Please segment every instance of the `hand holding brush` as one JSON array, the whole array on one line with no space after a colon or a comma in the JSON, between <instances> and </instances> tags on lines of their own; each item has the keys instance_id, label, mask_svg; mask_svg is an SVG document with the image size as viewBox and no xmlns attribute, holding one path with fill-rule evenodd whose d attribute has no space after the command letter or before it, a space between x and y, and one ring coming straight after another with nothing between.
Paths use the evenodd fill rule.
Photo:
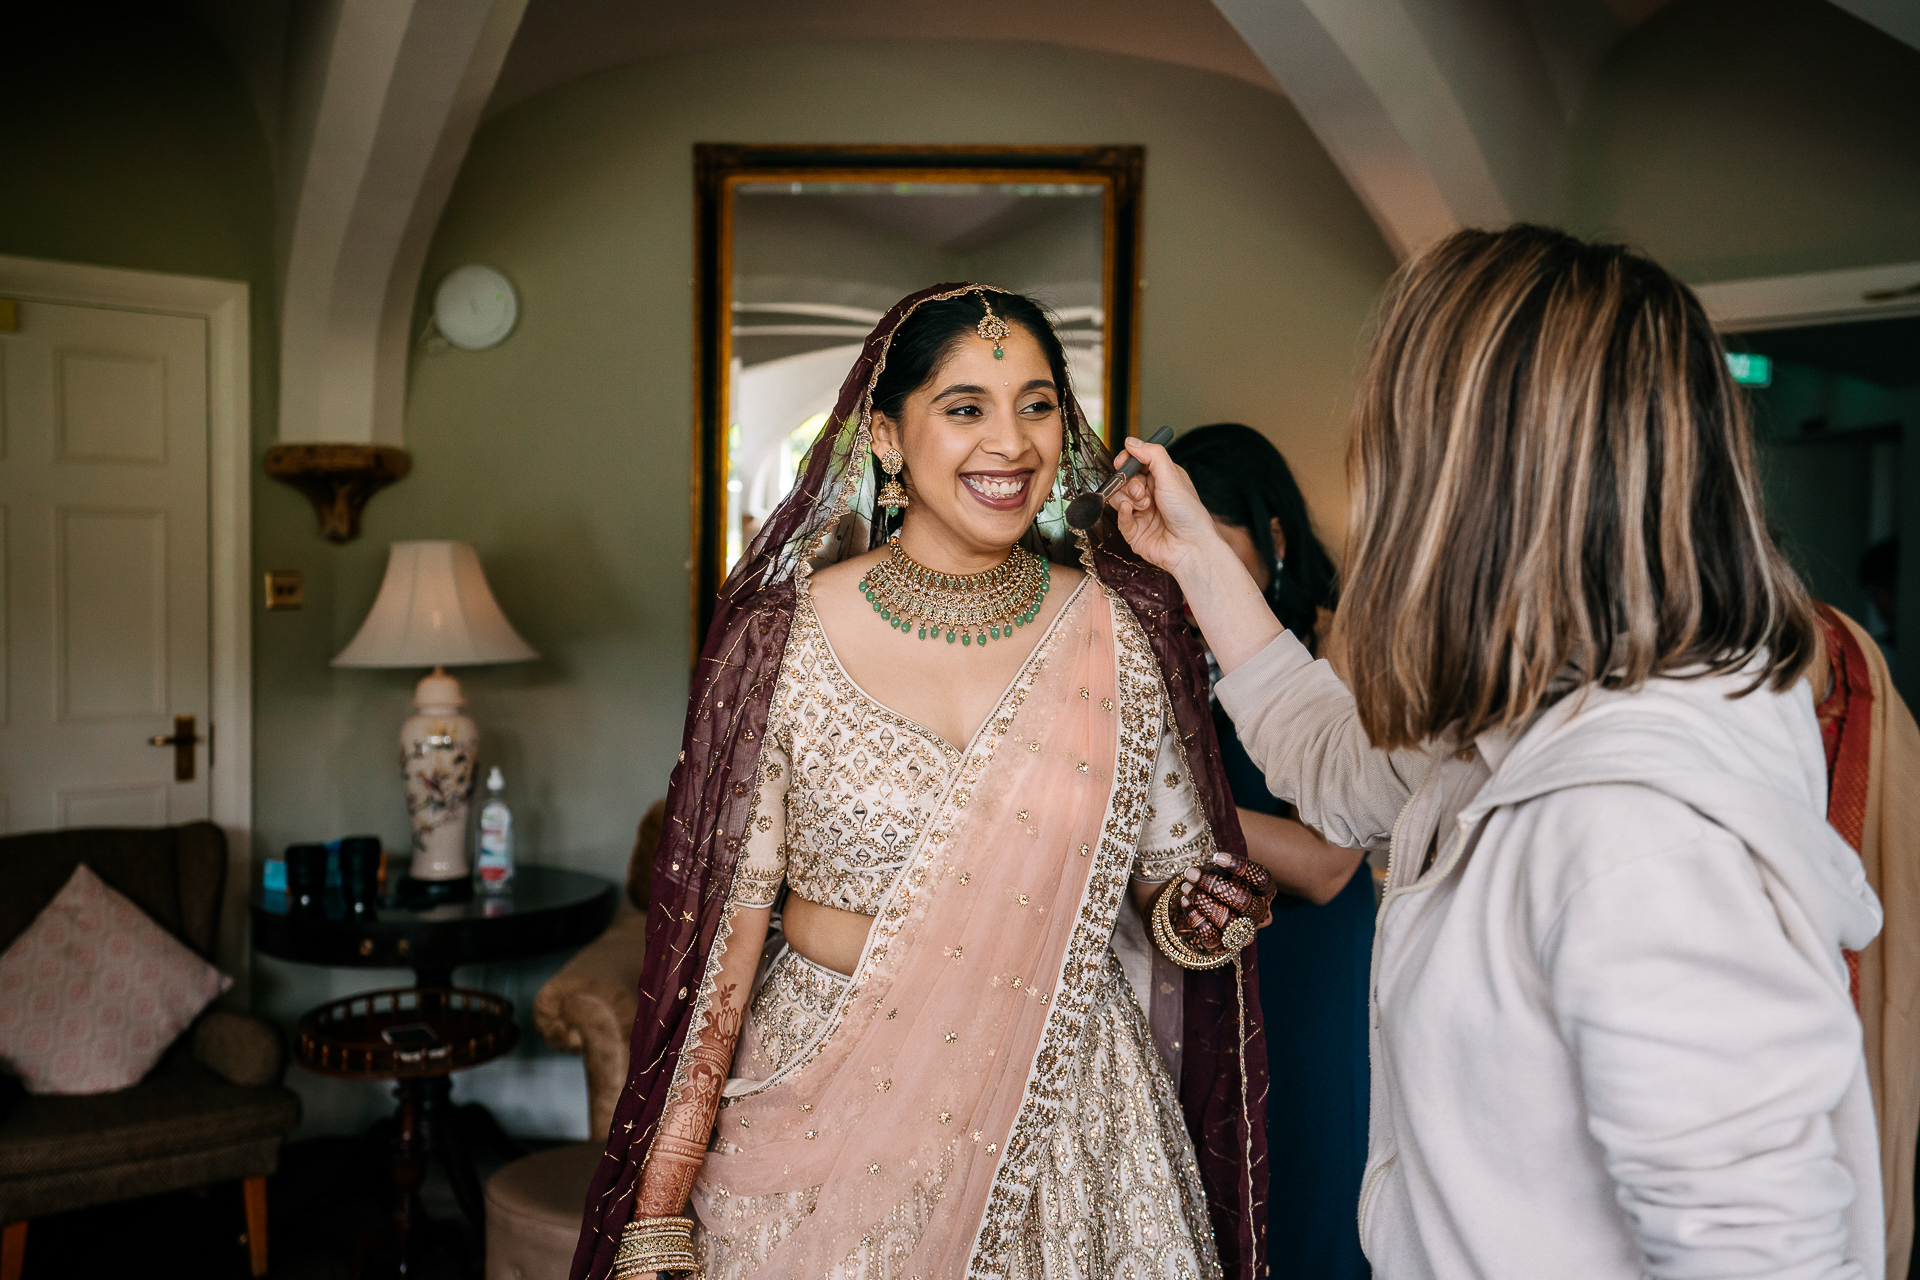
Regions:
<instances>
[{"instance_id":1,"label":"hand holding brush","mask_svg":"<svg viewBox=\"0 0 1920 1280\"><path fill-rule=\"evenodd\" d=\"M1096 524L1104 507L1127 481L1139 473L1143 465L1140 460L1128 454L1112 476L1096 490L1080 494L1069 503L1066 513L1067 524L1074 530L1083 531L1090 529ZM1163 426L1148 439L1151 444L1163 446L1172 440L1174 433L1170 426Z\"/></svg>"}]
</instances>

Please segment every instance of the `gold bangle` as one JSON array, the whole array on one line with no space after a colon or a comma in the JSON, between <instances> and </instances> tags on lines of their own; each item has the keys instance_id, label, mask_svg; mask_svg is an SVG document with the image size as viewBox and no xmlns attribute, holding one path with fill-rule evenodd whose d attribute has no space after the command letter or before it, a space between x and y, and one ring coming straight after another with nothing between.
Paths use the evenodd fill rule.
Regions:
<instances>
[{"instance_id":1,"label":"gold bangle","mask_svg":"<svg viewBox=\"0 0 1920 1280\"><path fill-rule=\"evenodd\" d=\"M625 1280L658 1272L685 1276L692 1280L701 1280L692 1240L693 1220L688 1217L648 1217L631 1220L623 1229L610 1274L612 1280Z\"/></svg>"},{"instance_id":2,"label":"gold bangle","mask_svg":"<svg viewBox=\"0 0 1920 1280\"><path fill-rule=\"evenodd\" d=\"M1181 881L1177 879L1168 884L1156 898L1150 914L1154 939L1161 950L1178 965L1189 970L1209 970L1225 966L1257 935L1257 927L1245 917L1236 915L1228 923L1223 933L1224 949L1215 955L1199 951L1179 937L1172 927L1170 916L1171 900Z\"/></svg>"}]
</instances>

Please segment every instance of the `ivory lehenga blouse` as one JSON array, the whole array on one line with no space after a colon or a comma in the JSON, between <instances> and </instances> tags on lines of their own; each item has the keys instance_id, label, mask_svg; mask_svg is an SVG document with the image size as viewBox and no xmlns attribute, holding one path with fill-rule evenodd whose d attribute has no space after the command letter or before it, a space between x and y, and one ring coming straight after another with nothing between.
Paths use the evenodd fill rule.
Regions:
<instances>
[{"instance_id":1,"label":"ivory lehenga blouse","mask_svg":"<svg viewBox=\"0 0 1920 1280\"><path fill-rule=\"evenodd\" d=\"M1092 996L1076 1050L1064 1056L1065 1083L1025 1209L1013 1214L1000 1249L1009 1277L1218 1277L1220 1271L1194 1153L1168 1069L1149 1029L1153 964L1145 929L1130 901L1121 899L1108 944L1095 959ZM773 907L786 893L847 911L882 916L915 847L942 806L949 804L980 739L961 748L867 695L840 666L802 582L761 748L753 815L731 895L732 908ZM1212 857L1216 848L1174 729L1154 654L1126 604L1091 577L1083 579L1008 691L1032 682L1069 614L1110 610L1122 759L1152 760L1140 826L1130 874L1140 881L1163 882ZM849 997L850 978L804 959L778 935L777 919L746 1015L722 1107L734 1106L792 1080L829 1043ZM692 1199L705 1275L720 1280L759 1276L782 1239L814 1212L832 1212L810 1185L749 1196L726 1186L725 1160L710 1159ZM893 1278L878 1250L835 1274ZM729 1147L724 1113L712 1150L723 1156ZM980 736L1007 724L1005 708L988 717ZM1018 893L1006 905L1047 910Z\"/></svg>"}]
</instances>

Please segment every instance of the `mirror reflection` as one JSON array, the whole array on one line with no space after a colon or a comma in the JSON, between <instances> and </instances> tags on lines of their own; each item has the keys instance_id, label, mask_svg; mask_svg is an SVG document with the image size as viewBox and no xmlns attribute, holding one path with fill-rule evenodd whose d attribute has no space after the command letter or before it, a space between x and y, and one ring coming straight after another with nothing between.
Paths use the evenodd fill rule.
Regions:
<instances>
[{"instance_id":1,"label":"mirror reflection","mask_svg":"<svg viewBox=\"0 0 1920 1280\"><path fill-rule=\"evenodd\" d=\"M732 186L729 362L726 379L724 562L729 569L793 482L798 464L822 424L870 329L899 297L937 281L982 280L1033 296L1056 314L1076 393L1096 432L1106 435L1105 184L1084 183L741 181Z\"/></svg>"}]
</instances>

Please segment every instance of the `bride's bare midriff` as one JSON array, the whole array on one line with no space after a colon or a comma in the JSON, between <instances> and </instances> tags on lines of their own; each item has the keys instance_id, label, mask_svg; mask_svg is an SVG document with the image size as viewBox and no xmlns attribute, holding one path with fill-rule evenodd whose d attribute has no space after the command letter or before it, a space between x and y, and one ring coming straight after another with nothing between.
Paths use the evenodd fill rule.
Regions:
<instances>
[{"instance_id":1,"label":"bride's bare midriff","mask_svg":"<svg viewBox=\"0 0 1920 1280\"><path fill-rule=\"evenodd\" d=\"M851 975L858 962L875 917L818 904L789 892L783 912L782 929L790 945L805 959L844 975Z\"/></svg>"},{"instance_id":2,"label":"bride's bare midriff","mask_svg":"<svg viewBox=\"0 0 1920 1280\"><path fill-rule=\"evenodd\" d=\"M783 911L783 930L789 944L804 958L843 975L851 975L858 962L875 917L818 904L789 892ZM1136 880L1131 883L1131 895L1136 908L1144 918L1160 885Z\"/></svg>"}]
</instances>

